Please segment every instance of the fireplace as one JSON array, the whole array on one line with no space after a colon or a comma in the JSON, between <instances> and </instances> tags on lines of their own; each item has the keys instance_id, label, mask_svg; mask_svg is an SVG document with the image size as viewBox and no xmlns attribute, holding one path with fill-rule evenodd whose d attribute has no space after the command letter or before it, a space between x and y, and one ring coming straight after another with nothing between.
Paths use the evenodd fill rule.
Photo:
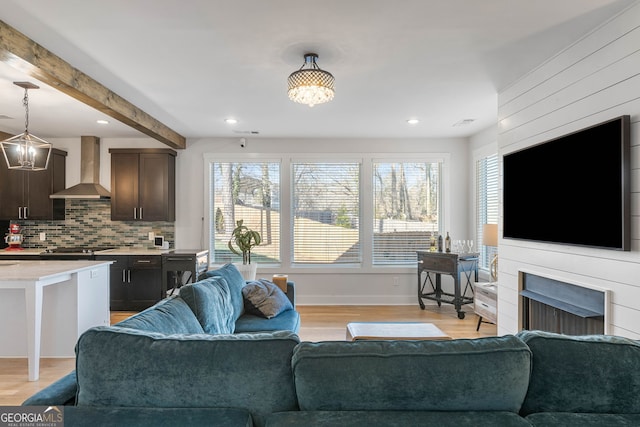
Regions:
<instances>
[{"instance_id":1,"label":"fireplace","mask_svg":"<svg viewBox=\"0 0 640 427\"><path fill-rule=\"evenodd\" d=\"M521 288L522 326L524 330L540 330L571 335L602 334L606 333L608 323L608 291L546 277L536 274L521 271L519 275Z\"/></svg>"}]
</instances>

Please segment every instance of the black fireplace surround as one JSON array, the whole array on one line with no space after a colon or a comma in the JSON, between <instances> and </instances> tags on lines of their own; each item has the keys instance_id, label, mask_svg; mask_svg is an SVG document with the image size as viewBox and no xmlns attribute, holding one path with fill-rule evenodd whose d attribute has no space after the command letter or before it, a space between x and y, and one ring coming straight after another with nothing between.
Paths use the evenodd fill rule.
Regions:
<instances>
[{"instance_id":1,"label":"black fireplace surround","mask_svg":"<svg viewBox=\"0 0 640 427\"><path fill-rule=\"evenodd\" d=\"M520 294L523 299L522 323L525 330L539 330L570 335L604 334L604 322L605 296L604 292L525 272L520 272L522 285Z\"/></svg>"}]
</instances>

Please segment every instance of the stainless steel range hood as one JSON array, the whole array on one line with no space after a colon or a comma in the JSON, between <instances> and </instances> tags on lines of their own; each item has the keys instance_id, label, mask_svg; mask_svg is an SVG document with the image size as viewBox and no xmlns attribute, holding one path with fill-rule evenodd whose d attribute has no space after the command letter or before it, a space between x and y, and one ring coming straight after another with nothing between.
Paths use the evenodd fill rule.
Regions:
<instances>
[{"instance_id":1,"label":"stainless steel range hood","mask_svg":"<svg viewBox=\"0 0 640 427\"><path fill-rule=\"evenodd\" d=\"M98 137L92 136L81 136L81 163L80 167L81 177L81 183L68 188L59 192L50 195L50 199L110 199L110 192L100 185L99 181L100 163L100 141Z\"/></svg>"}]
</instances>

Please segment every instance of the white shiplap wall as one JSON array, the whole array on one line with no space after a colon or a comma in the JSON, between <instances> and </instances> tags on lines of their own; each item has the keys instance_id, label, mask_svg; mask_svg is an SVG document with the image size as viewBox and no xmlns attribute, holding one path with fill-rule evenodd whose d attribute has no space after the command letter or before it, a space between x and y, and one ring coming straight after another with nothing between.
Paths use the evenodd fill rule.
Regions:
<instances>
[{"instance_id":1,"label":"white shiplap wall","mask_svg":"<svg viewBox=\"0 0 640 427\"><path fill-rule=\"evenodd\" d=\"M636 2L633 6L591 32L501 92L498 99L498 148L501 155L572 132L614 117L627 114L631 116L631 192L631 215L632 251L624 252L500 239L499 245L499 293L498 334L516 333L520 328L518 271L527 270L558 279L611 290L609 333L640 339L640 2ZM541 206L542 213L553 215L553 206ZM585 232L598 232L597 228Z\"/></svg>"}]
</instances>

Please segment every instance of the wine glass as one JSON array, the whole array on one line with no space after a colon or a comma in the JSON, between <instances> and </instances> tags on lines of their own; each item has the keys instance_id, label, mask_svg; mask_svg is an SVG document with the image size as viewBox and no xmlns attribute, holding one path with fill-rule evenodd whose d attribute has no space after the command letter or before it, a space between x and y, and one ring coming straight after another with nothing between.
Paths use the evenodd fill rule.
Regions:
<instances>
[{"instance_id":1,"label":"wine glass","mask_svg":"<svg viewBox=\"0 0 640 427\"><path fill-rule=\"evenodd\" d=\"M474 245L474 241L472 240L468 240L468 243L469 253L472 253L473 252L472 249Z\"/></svg>"}]
</instances>

